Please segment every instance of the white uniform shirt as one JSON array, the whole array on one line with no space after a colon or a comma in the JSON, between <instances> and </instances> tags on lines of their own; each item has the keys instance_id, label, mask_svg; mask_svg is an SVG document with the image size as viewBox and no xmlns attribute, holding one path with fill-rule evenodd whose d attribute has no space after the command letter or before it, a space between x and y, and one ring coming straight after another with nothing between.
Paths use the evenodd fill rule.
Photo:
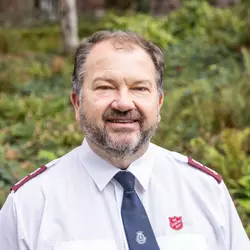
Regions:
<instances>
[{"instance_id":1,"label":"white uniform shirt","mask_svg":"<svg viewBox=\"0 0 250 250\"><path fill-rule=\"evenodd\" d=\"M0 212L0 250L117 250L128 250L128 248L120 214L123 190L119 183L112 178L120 170L98 156L91 150L85 140L82 145L34 173L29 178L34 177L25 183L15 184L16 192L12 191ZM249 241L227 190L223 182L219 183L211 176L187 164L187 157L168 151L150 143L149 148L145 154L130 165L128 170L136 176L136 190L144 205L161 250L250 250Z\"/></svg>"}]
</instances>

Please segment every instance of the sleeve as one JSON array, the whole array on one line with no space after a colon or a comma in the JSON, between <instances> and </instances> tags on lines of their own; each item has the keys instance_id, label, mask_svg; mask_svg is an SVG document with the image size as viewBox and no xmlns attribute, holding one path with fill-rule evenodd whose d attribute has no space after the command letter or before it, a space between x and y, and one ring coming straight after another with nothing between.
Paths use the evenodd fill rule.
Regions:
<instances>
[{"instance_id":1,"label":"sleeve","mask_svg":"<svg viewBox=\"0 0 250 250\"><path fill-rule=\"evenodd\" d=\"M223 181L221 184L222 191L221 196L221 200L223 208L225 215L225 221L224 234L225 250L250 250L250 242L240 219L234 204L227 188Z\"/></svg>"},{"instance_id":2,"label":"sleeve","mask_svg":"<svg viewBox=\"0 0 250 250\"><path fill-rule=\"evenodd\" d=\"M16 206L15 207L14 196L14 192L10 193L5 203L0 211L0 249L3 250L28 250L27 246L26 248L23 238L24 239L21 226L17 219Z\"/></svg>"}]
</instances>

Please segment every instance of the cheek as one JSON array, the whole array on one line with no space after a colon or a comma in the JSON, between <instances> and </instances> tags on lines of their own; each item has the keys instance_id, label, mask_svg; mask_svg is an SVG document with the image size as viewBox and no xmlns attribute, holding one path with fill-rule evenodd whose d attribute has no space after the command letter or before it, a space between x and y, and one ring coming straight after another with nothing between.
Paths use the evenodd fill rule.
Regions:
<instances>
[{"instance_id":1,"label":"cheek","mask_svg":"<svg viewBox=\"0 0 250 250\"><path fill-rule=\"evenodd\" d=\"M144 115L150 119L155 119L155 118L157 115L159 111L159 104L157 102L153 102L149 100L148 101L143 103L142 105L142 102L140 106L142 111L143 111Z\"/></svg>"},{"instance_id":2,"label":"cheek","mask_svg":"<svg viewBox=\"0 0 250 250\"><path fill-rule=\"evenodd\" d=\"M91 99L86 99L83 104L83 108L85 113L89 120L98 121L102 120L102 117L107 108L110 106L110 103L102 99L95 99L89 100Z\"/></svg>"},{"instance_id":3,"label":"cheek","mask_svg":"<svg viewBox=\"0 0 250 250\"><path fill-rule=\"evenodd\" d=\"M115 99L114 97L114 93L111 91L96 92L92 91L86 91L86 99L85 99L88 106L95 107L99 109L103 108L101 107L106 107L110 105L113 100Z\"/></svg>"},{"instance_id":4,"label":"cheek","mask_svg":"<svg viewBox=\"0 0 250 250\"><path fill-rule=\"evenodd\" d=\"M146 127L150 127L151 126L157 122L159 121L158 111L157 107L151 108L153 107L148 107L148 109L145 105L145 107L142 112L143 112L144 119L144 123Z\"/></svg>"},{"instance_id":5,"label":"cheek","mask_svg":"<svg viewBox=\"0 0 250 250\"><path fill-rule=\"evenodd\" d=\"M155 123L158 119L158 113L156 109L148 111L146 115L147 119L149 122L150 123Z\"/></svg>"}]
</instances>

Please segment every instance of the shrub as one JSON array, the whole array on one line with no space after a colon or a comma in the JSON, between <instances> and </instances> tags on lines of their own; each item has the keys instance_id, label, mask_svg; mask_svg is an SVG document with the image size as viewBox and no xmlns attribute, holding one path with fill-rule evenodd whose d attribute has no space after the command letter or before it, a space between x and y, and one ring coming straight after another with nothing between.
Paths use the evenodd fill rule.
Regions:
<instances>
[{"instance_id":1,"label":"shrub","mask_svg":"<svg viewBox=\"0 0 250 250\"><path fill-rule=\"evenodd\" d=\"M186 1L183 8L164 18L153 18L144 14L137 15L129 13L124 16L119 16L109 12L103 19L90 19L79 24L79 34L83 37L98 29L130 29L136 31L163 47L166 64L164 81L165 99L161 114L163 120L153 141L162 146L191 156L221 173L233 197L238 210L246 228L250 234L248 222L250 218L249 176L250 152L249 144L250 102L250 87L249 83L250 69L250 57L247 45L250 32L245 32L250 26L247 10L240 5L236 8L223 10L214 8L203 1ZM5 199L11 185L28 173L50 160L63 154L81 143L82 136L74 119L74 113L68 97L71 84L72 58L67 58L60 55L60 31L57 25L22 30L0 30L0 49L2 53L0 60L0 155L1 166L0 171L0 207Z\"/></svg>"}]
</instances>

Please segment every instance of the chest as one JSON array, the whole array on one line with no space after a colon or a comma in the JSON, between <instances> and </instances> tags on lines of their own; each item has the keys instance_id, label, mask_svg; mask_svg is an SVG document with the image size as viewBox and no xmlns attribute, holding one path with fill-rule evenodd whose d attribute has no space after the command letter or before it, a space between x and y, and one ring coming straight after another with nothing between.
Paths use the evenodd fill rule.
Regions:
<instances>
[{"instance_id":1,"label":"chest","mask_svg":"<svg viewBox=\"0 0 250 250\"><path fill-rule=\"evenodd\" d=\"M126 238L123 227L121 215L121 206L123 193L121 188L114 183L110 183L101 193L93 184L88 190L71 188L61 190L60 195L54 189L56 195L48 195L41 221L41 225L38 234L38 249L43 250L46 244L51 247L45 249L68 250L88 249L95 250L99 249L120 250L127 250ZM220 218L219 211L217 215L206 203L206 199L202 199L197 203L197 197L192 196L192 192L180 184L177 190L164 185L164 188L160 182L152 182L147 192L138 192L140 198L146 210L159 245L161 250L219 250L222 243L219 239L220 231L220 221L216 221L216 217Z\"/></svg>"}]
</instances>

